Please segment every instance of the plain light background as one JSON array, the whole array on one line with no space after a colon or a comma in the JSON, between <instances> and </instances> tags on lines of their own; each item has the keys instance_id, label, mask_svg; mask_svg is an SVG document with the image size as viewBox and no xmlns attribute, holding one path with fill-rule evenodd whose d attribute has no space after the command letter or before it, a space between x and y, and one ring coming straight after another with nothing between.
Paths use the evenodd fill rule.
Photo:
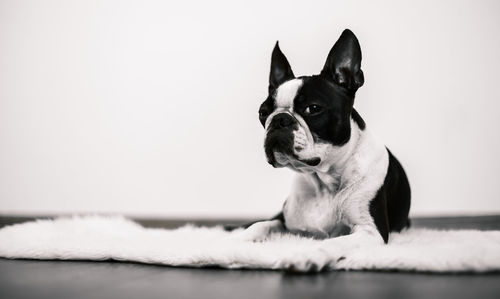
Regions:
<instances>
[{"instance_id":1,"label":"plain light background","mask_svg":"<svg viewBox=\"0 0 500 299\"><path fill-rule=\"evenodd\" d=\"M355 105L373 132L385 142L406 168L413 191L412 215L487 214L500 212L500 133L500 80L500 1L246 1L52 1L0 0L0 213L33 214L108 212L140 216L183 217L238 217L269 216L279 211L288 193L292 171L274 169L266 163L262 147L264 133L257 117L258 106L265 99L271 51L277 39L297 76L319 73L331 47L345 27L353 30L362 44L365 84L358 92Z\"/></svg>"}]
</instances>

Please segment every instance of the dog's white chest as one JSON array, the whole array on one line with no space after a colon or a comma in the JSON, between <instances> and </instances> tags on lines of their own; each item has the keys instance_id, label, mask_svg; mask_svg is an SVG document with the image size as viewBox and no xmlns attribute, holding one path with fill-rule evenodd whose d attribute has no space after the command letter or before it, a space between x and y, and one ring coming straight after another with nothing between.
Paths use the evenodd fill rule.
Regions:
<instances>
[{"instance_id":1,"label":"dog's white chest","mask_svg":"<svg viewBox=\"0 0 500 299\"><path fill-rule=\"evenodd\" d=\"M341 216L339 204L335 200L334 196L330 194L323 194L312 197L307 197L295 196L288 198L283 210L284 212L285 224L288 230L302 233L311 234L317 237L330 237L342 234L346 227L341 222Z\"/></svg>"}]
</instances>

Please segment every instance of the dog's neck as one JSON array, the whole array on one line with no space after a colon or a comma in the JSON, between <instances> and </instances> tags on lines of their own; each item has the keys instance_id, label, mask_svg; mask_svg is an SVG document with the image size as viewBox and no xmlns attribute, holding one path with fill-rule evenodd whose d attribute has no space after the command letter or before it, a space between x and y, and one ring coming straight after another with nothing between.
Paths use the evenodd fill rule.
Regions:
<instances>
[{"instance_id":1,"label":"dog's neck","mask_svg":"<svg viewBox=\"0 0 500 299\"><path fill-rule=\"evenodd\" d=\"M341 146L331 146L328 150L328 157L316 171L310 174L317 183L319 188L322 189L326 188L329 192L334 192L348 185L359 176L360 169L356 166L360 165L356 160L358 154L365 137L366 131L360 129L356 122L351 119L351 135L349 141L345 144Z\"/></svg>"}]
</instances>

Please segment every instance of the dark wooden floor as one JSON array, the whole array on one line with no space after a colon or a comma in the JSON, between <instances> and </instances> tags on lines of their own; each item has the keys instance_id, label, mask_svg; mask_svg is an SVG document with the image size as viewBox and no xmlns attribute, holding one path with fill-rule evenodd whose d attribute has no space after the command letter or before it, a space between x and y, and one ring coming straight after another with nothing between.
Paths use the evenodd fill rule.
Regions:
<instances>
[{"instance_id":1,"label":"dark wooden floor","mask_svg":"<svg viewBox=\"0 0 500 299\"><path fill-rule=\"evenodd\" d=\"M282 272L267 271L176 268L169 267L115 262L8 260L0 258L0 298L75 298L221 298L288 298L409 298L500 298L500 273L478 274L433 274L386 272L334 272L314 274L290 274ZM413 219L414 227L500 229L500 216L480 217L430 218ZM186 222L179 220L138 220L145 225L157 227L176 227ZM0 217L0 225L26 221L28 218L10 217ZM221 221L190 221L207 225L212 225Z\"/></svg>"}]
</instances>

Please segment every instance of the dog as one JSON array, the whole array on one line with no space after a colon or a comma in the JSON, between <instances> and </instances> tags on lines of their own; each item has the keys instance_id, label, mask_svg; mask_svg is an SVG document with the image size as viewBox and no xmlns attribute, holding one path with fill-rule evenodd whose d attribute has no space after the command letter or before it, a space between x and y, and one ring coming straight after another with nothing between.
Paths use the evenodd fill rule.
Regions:
<instances>
[{"instance_id":1,"label":"dog","mask_svg":"<svg viewBox=\"0 0 500 299\"><path fill-rule=\"evenodd\" d=\"M256 222L246 226L241 235L246 239L255 241L264 239L273 231L285 231L328 240L318 250L309 251L309 255L299 265L291 259L288 266L301 270L321 269L328 266L334 256L339 261L347 251L356 247L388 243L390 232L402 230L410 224L408 216L411 198L410 186L403 167L392 153L372 135L364 121L353 106L356 92L364 83L364 76L361 67L361 49L357 38L351 30L345 29L330 51L320 75L295 77L288 61L277 42L272 53L268 95L259 110L259 119L266 131L264 146L267 161L274 167L288 167L297 173L289 196L285 202L281 213L269 220Z\"/></svg>"}]
</instances>

